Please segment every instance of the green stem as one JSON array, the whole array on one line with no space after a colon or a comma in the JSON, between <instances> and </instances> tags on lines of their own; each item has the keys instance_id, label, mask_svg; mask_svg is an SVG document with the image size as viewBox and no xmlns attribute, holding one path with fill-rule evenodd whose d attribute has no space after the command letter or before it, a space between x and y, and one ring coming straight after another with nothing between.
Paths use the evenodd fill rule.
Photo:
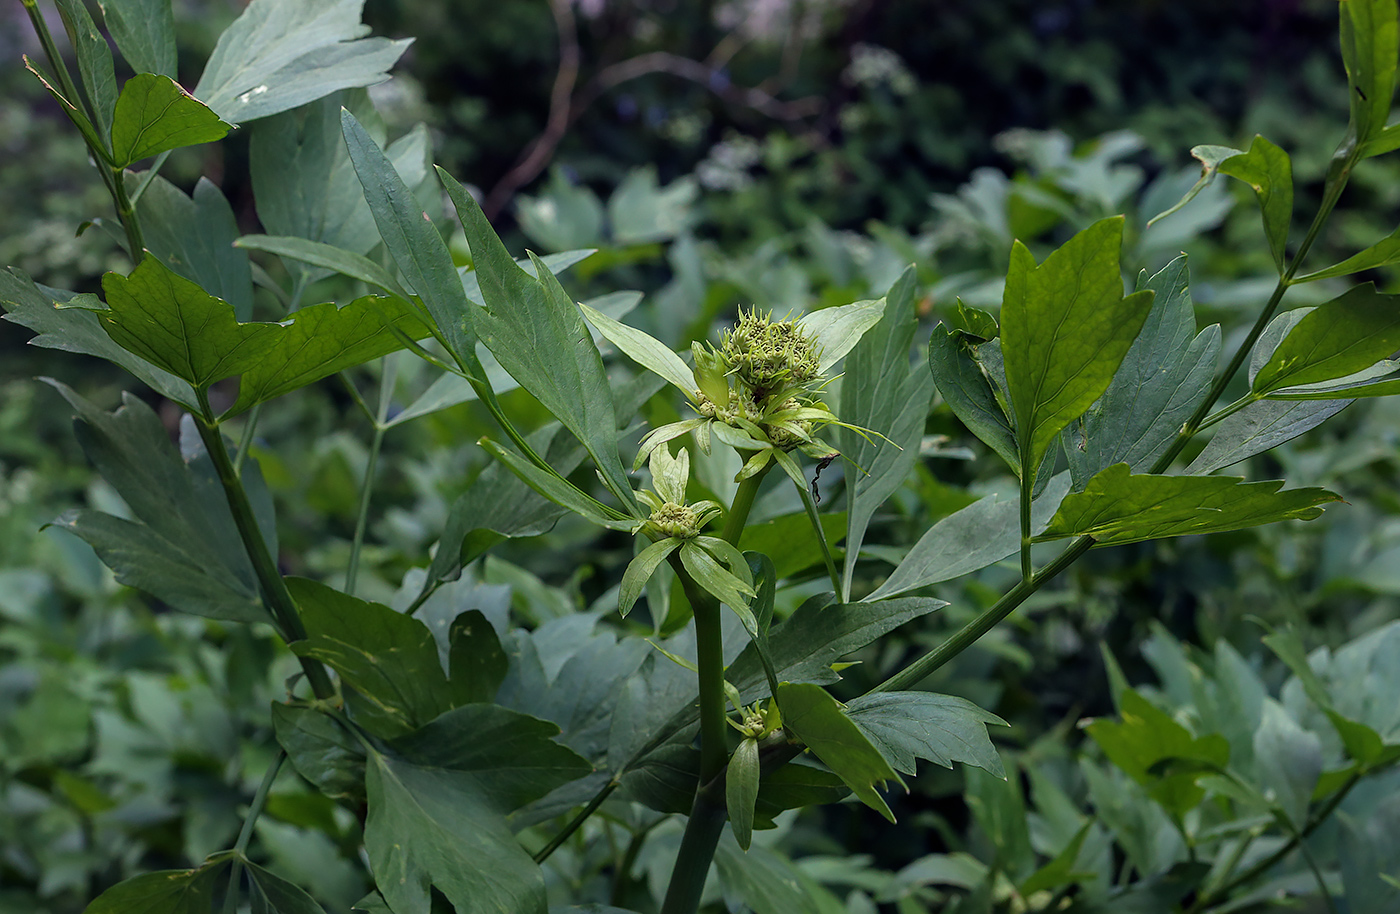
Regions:
<instances>
[{"instance_id":1,"label":"green stem","mask_svg":"<svg viewBox=\"0 0 1400 914\"><path fill-rule=\"evenodd\" d=\"M740 482L726 519L721 535L727 542L737 546L763 479L774 465L770 462L764 469Z\"/></svg>"},{"instance_id":2,"label":"green stem","mask_svg":"<svg viewBox=\"0 0 1400 914\"><path fill-rule=\"evenodd\" d=\"M607 783L579 813L547 844L532 856L536 864L541 864L559 848L602 804L620 784L614 779Z\"/></svg>"},{"instance_id":3,"label":"green stem","mask_svg":"<svg viewBox=\"0 0 1400 914\"><path fill-rule=\"evenodd\" d=\"M1095 543L1092 537L1085 536L1077 539L1062 553L1038 572L1022 580L994 604L933 650L873 688L869 692L897 691L909 689L951 660L997 625L1030 596L1084 554Z\"/></svg>"},{"instance_id":4,"label":"green stem","mask_svg":"<svg viewBox=\"0 0 1400 914\"><path fill-rule=\"evenodd\" d=\"M241 434L238 447L234 459L234 472L241 479L243 465L249 450L253 442L261 410L263 403L257 403L249 411Z\"/></svg>"},{"instance_id":5,"label":"green stem","mask_svg":"<svg viewBox=\"0 0 1400 914\"><path fill-rule=\"evenodd\" d=\"M1023 461L1019 503L1021 541L1020 548L1020 560L1022 580L1029 581L1032 577L1031 550L1032 522L1031 507L1034 482L1034 474L1026 471Z\"/></svg>"},{"instance_id":6,"label":"green stem","mask_svg":"<svg viewBox=\"0 0 1400 914\"><path fill-rule=\"evenodd\" d=\"M228 888L225 898L224 914L235 914L242 875L242 866L255 824L264 809L268 795L286 757L285 750L279 749L275 757L269 766L252 800L235 845Z\"/></svg>"},{"instance_id":7,"label":"green stem","mask_svg":"<svg viewBox=\"0 0 1400 914\"><path fill-rule=\"evenodd\" d=\"M113 195L119 217L126 233L133 263L138 263L142 260L144 248L144 239L135 208L135 202L129 197L126 189L123 169L112 168L112 179L109 185Z\"/></svg>"},{"instance_id":8,"label":"green stem","mask_svg":"<svg viewBox=\"0 0 1400 914\"><path fill-rule=\"evenodd\" d=\"M697 792L660 914L693 914L697 911L710 865L726 820L726 810L723 802L715 802L706 798L704 792Z\"/></svg>"},{"instance_id":9,"label":"green stem","mask_svg":"<svg viewBox=\"0 0 1400 914\"><path fill-rule=\"evenodd\" d=\"M378 460L386 430L383 425L376 424L371 442L366 469L361 488L360 500L345 581L345 592L354 596L356 582Z\"/></svg>"},{"instance_id":10,"label":"green stem","mask_svg":"<svg viewBox=\"0 0 1400 914\"><path fill-rule=\"evenodd\" d=\"M205 391L198 391L203 416L195 416L195 424L221 482L235 524L258 579L262 595L272 613L282 638L289 643L306 638L306 632L295 605L259 528L246 493L230 458L220 430L213 420ZM298 658L316 697L324 700L334 698L335 690L324 667L313 659Z\"/></svg>"}]
</instances>

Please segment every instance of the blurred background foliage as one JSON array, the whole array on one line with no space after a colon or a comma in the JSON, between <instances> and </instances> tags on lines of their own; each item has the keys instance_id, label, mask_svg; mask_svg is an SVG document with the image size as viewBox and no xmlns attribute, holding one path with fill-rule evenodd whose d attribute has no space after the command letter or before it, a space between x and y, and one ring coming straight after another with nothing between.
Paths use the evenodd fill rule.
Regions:
<instances>
[{"instance_id":1,"label":"blurred background foliage","mask_svg":"<svg viewBox=\"0 0 1400 914\"><path fill-rule=\"evenodd\" d=\"M1293 155L1299 213L1311 214L1325 163L1344 125L1345 84L1336 52L1335 0L367 0L365 15L377 34L417 38L391 82L370 90L393 137L424 121L430 127L434 161L479 189L508 245L545 252L599 248L564 276L577 299L636 288L647 295L630 319L678 347L731 316L737 303L784 311L879 296L909 262L918 267L925 332L957 299L995 308L1012 237L1041 255L1105 213L1128 213L1125 268L1156 270L1183 249L1189 255L1201 323L1221 321L1228 341L1273 287L1248 190L1222 183L1149 230L1146 219L1171 205L1199 174L1187 150L1200 142L1244 146L1261 131ZM55 393L27 379L54 376L113 406L128 380L106 364L25 346L27 334L0 323L0 912L73 912L125 874L197 861L228 843L272 751L267 703L282 694L295 665L270 635L170 613L119 585L76 538L40 527L84 502L121 514L120 499L85 467ZM994 734L1027 774L1001 800L972 783L964 803L964 773L931 768L898 800L892 829L861 806L839 805L806 812L779 835L805 876L842 901L840 911L932 911L974 882L958 865L992 860L998 837L988 803L1021 802L1022 784L1034 791L1030 838L1039 852L1064 846L1065 815L1103 801L1108 784L1079 768L1077 720L1115 711L1105 657L1184 720L1200 713L1183 682L1211 677L1221 649L1233 653L1277 695L1289 673L1260 643L1261 622L1296 626L1308 647L1335 647L1400 617L1400 404L1392 399L1356 403L1322 429L1250 461L1251 476L1327 486L1348 498L1313 523L1096 551L928 684L969 698L1014 724ZM0 260L51 286L93 291L102 271L128 268L105 224L105 196L78 138L18 60L36 46L18 3L0 7ZM369 427L345 390L332 383L265 410L254 451L276 499L286 571L334 581L343 574L367 462ZM375 486L360 595L399 604L441 533L452 504L487 462L471 442L490 427L473 403L445 407L389 433ZM461 591L505 601L529 625L566 613L606 608L631 542L566 518L551 533L505 543L465 573ZM932 523L1008 480L1004 469L944 406L934 407L917 473L877 518L861 568L872 587ZM256 851L334 910L343 910L364 891L358 820L284 772L258 830ZM1015 580L1001 566L934 589L953 605L867 650L846 674L851 695L880 679L988 605ZM1393 230L1400 200L1400 163L1372 158L1357 172L1316 262L1337 260ZM162 173L185 189L202 174L219 183L248 233L259 231L248 174L248 139L177 151ZM182 82L192 85L219 32L239 12L233 0L176 0ZM599 878L613 833L605 818L552 860L554 878L577 889ZM400 360L395 412L415 402L432 378L419 365ZM640 857L615 902L629 904L664 868ZM801 509L786 489L760 503L756 520L786 517ZM783 604L821 587L811 550ZM699 479L721 495L734 469L700 462ZM343 298L345 279L322 280L303 301ZM512 415L546 417L520 392L505 395ZM1328 295L1324 284L1297 288L1293 304ZM666 402L647 407L653 423L677 418ZM281 315L273 295L256 303L261 318ZM1370 276L1391 292L1394 270Z\"/></svg>"}]
</instances>

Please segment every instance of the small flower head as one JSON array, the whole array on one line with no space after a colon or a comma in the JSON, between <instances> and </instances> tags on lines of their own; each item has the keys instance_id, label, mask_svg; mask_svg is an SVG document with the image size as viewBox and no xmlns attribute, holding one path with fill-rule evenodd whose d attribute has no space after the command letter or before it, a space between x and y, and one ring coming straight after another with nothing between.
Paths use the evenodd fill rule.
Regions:
<instances>
[{"instance_id":1,"label":"small flower head","mask_svg":"<svg viewBox=\"0 0 1400 914\"><path fill-rule=\"evenodd\" d=\"M755 400L760 400L780 389L803 385L817 378L820 372L820 355L817 345L807 337L798 322L790 320L774 321L770 315L751 310L746 313L741 309L737 323L722 339L721 354L741 383L752 392Z\"/></svg>"},{"instance_id":2,"label":"small flower head","mask_svg":"<svg viewBox=\"0 0 1400 914\"><path fill-rule=\"evenodd\" d=\"M637 493L638 499L653 509L646 525L648 530L661 536L684 540L695 538L706 523L722 510L715 502L704 501L691 505L685 503L685 492L689 477L689 453L683 448L673 458L668 447L663 444L652 451L649 464L653 479L653 491L642 490Z\"/></svg>"}]
</instances>

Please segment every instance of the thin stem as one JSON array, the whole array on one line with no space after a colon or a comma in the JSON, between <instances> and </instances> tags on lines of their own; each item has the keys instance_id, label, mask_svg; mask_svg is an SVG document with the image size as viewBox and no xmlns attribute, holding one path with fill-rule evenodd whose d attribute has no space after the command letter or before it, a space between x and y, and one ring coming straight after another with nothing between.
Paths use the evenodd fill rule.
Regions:
<instances>
[{"instance_id":1,"label":"thin stem","mask_svg":"<svg viewBox=\"0 0 1400 914\"><path fill-rule=\"evenodd\" d=\"M578 814L574 816L556 836L539 851L532 856L536 864L541 864L569 839L568 838L595 812L619 785L617 778L608 782Z\"/></svg>"},{"instance_id":2,"label":"thin stem","mask_svg":"<svg viewBox=\"0 0 1400 914\"><path fill-rule=\"evenodd\" d=\"M1020 550L1020 560L1022 580L1027 582L1032 578L1031 549L1031 531L1032 527L1031 512L1032 495L1034 484L1034 473L1026 470L1023 450L1019 505L1021 539Z\"/></svg>"},{"instance_id":3,"label":"thin stem","mask_svg":"<svg viewBox=\"0 0 1400 914\"><path fill-rule=\"evenodd\" d=\"M345 592L354 596L356 582L378 460L381 451L386 429L383 425L375 424L365 472L361 488L360 499L345 580Z\"/></svg>"},{"instance_id":4,"label":"thin stem","mask_svg":"<svg viewBox=\"0 0 1400 914\"><path fill-rule=\"evenodd\" d=\"M1328 910L1332 914L1338 914L1336 903L1326 883L1320 868L1306 841L1299 840L1298 848L1306 864L1312 873Z\"/></svg>"},{"instance_id":5,"label":"thin stem","mask_svg":"<svg viewBox=\"0 0 1400 914\"><path fill-rule=\"evenodd\" d=\"M20 0L27 12L45 55L66 97L75 108L84 103L41 13L38 9L36 0Z\"/></svg>"},{"instance_id":6,"label":"thin stem","mask_svg":"<svg viewBox=\"0 0 1400 914\"><path fill-rule=\"evenodd\" d=\"M991 607L984 611L938 647L871 689L869 692L898 691L910 688L947 663L1002 621L1032 594L1083 555L1095 543L1092 537L1085 536L1077 539L1054 560L1029 578L1024 578Z\"/></svg>"},{"instance_id":7,"label":"thin stem","mask_svg":"<svg viewBox=\"0 0 1400 914\"><path fill-rule=\"evenodd\" d=\"M1251 392L1204 418L1196 431L1202 431L1211 427L1263 398Z\"/></svg>"},{"instance_id":8,"label":"thin stem","mask_svg":"<svg viewBox=\"0 0 1400 914\"><path fill-rule=\"evenodd\" d=\"M211 416L206 393L200 390L199 396L202 415L195 416L195 424L218 475L237 529L258 579L263 598L271 611L282 638L288 642L305 639L306 632L296 607L259 528L246 493L230 458L221 432ZM310 658L299 658L303 670L317 698L324 700L334 698L335 690L324 667Z\"/></svg>"},{"instance_id":9,"label":"thin stem","mask_svg":"<svg viewBox=\"0 0 1400 914\"><path fill-rule=\"evenodd\" d=\"M263 403L257 403L250 409L243 428L233 463L235 474L241 479L243 465L249 450L253 442L261 410Z\"/></svg>"},{"instance_id":10,"label":"thin stem","mask_svg":"<svg viewBox=\"0 0 1400 914\"><path fill-rule=\"evenodd\" d=\"M269 766L252 800L235 845L228 888L225 898L224 914L232 914L236 913L242 874L242 866L255 824L264 809L268 795L286 757L285 750L280 748Z\"/></svg>"},{"instance_id":11,"label":"thin stem","mask_svg":"<svg viewBox=\"0 0 1400 914\"><path fill-rule=\"evenodd\" d=\"M142 260L144 248L144 239L135 207L135 202L129 197L126 189L123 169L111 168L113 179L110 184L119 217L127 236L132 261L138 263Z\"/></svg>"},{"instance_id":12,"label":"thin stem","mask_svg":"<svg viewBox=\"0 0 1400 914\"><path fill-rule=\"evenodd\" d=\"M130 195L130 201L133 206L138 203L140 198L151 184L171 154L171 149L159 154L149 169L141 174L139 182L135 189Z\"/></svg>"}]
</instances>

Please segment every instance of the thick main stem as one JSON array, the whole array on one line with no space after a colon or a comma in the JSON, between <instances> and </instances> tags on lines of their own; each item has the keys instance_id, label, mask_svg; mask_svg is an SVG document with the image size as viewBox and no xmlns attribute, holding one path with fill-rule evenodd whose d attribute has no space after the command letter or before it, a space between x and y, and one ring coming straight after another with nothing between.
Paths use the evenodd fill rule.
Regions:
<instances>
[{"instance_id":1,"label":"thick main stem","mask_svg":"<svg viewBox=\"0 0 1400 914\"><path fill-rule=\"evenodd\" d=\"M282 638L289 642L305 639L306 633L297 609L258 526L245 490L229 455L219 428L205 417L197 416L195 424L218 475L237 529L258 579L262 595L272 613ZM328 699L335 697L335 690L324 667L310 658L299 658L303 670L317 698Z\"/></svg>"}]
</instances>

